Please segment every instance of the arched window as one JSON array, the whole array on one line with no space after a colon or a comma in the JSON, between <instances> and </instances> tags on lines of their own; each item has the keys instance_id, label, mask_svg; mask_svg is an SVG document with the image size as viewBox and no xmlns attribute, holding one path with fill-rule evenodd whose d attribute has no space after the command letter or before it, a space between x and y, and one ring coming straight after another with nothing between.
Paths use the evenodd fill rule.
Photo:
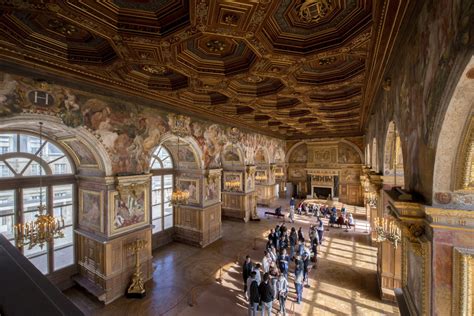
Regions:
<instances>
[{"instance_id":1,"label":"arched window","mask_svg":"<svg viewBox=\"0 0 474 316\"><path fill-rule=\"evenodd\" d=\"M56 239L41 249L38 245L29 250L27 245L19 249L43 274L50 274L58 270L74 264L75 260L73 228L74 224L74 218L73 214L75 207L74 186L75 180L73 167L68 156L56 145L47 139L40 142L40 138L34 135L18 133L0 133L0 232L15 245L13 225L34 221L37 213L41 195L48 213L58 217L63 217L65 222L64 238ZM40 173L42 177L42 187L40 187Z\"/></svg>"},{"instance_id":2,"label":"arched window","mask_svg":"<svg viewBox=\"0 0 474 316\"><path fill-rule=\"evenodd\" d=\"M152 201L152 215L151 213L152 223L154 225L153 232L154 234L167 229L172 228L174 224L173 219L173 207L170 203L170 201L173 189L173 163L169 151L162 146L159 146L152 155L151 164L151 173L153 174L151 183Z\"/></svg>"}]
</instances>

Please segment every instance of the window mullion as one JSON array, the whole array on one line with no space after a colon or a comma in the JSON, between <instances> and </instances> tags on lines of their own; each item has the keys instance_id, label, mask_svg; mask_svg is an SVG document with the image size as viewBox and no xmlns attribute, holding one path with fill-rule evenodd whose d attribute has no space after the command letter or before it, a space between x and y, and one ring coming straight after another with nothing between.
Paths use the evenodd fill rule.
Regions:
<instances>
[{"instance_id":1,"label":"window mullion","mask_svg":"<svg viewBox=\"0 0 474 316\"><path fill-rule=\"evenodd\" d=\"M46 190L47 194L47 213L52 216L54 216L54 212L53 207L54 203L53 198L54 198L53 189L52 185L48 185ZM54 239L48 243L48 249L47 247L48 253L48 274L51 274L54 270Z\"/></svg>"},{"instance_id":2,"label":"window mullion","mask_svg":"<svg viewBox=\"0 0 474 316\"><path fill-rule=\"evenodd\" d=\"M164 197L164 191L165 187L164 182L164 175L161 175L161 203L161 212L162 228L163 232L165 228L164 223L164 206L165 202Z\"/></svg>"}]
</instances>

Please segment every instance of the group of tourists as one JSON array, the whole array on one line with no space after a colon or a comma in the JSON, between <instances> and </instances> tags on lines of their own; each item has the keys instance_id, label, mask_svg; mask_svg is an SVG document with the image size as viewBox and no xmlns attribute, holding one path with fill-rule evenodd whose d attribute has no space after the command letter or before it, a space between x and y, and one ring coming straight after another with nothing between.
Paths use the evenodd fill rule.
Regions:
<instances>
[{"instance_id":1,"label":"group of tourists","mask_svg":"<svg viewBox=\"0 0 474 316\"><path fill-rule=\"evenodd\" d=\"M254 263L248 255L243 264L243 271L244 291L249 302L249 315L256 315L259 308L262 315L271 315L272 306L274 300L279 300L279 313L286 316L286 310L285 305L289 290L288 280L292 278L294 283L296 294L296 303L300 303L302 299L304 283L309 287L309 280L308 275L312 266L309 262L317 262L318 246L322 243L324 231L324 223L319 219L316 225L311 225L306 236L301 227L297 230L295 227L287 228L284 223L276 225L276 227L269 232L263 258L260 263ZM290 273L290 266L294 263L292 271Z\"/></svg>"},{"instance_id":2,"label":"group of tourists","mask_svg":"<svg viewBox=\"0 0 474 316\"><path fill-rule=\"evenodd\" d=\"M328 205L313 203L306 201L301 201L296 208L296 202L293 197L290 201L290 207L288 216L291 223L295 222L294 221L295 209L298 215L316 216L318 220L322 217L329 219L329 223L333 228L336 224L340 229L345 225L346 231L355 225L354 219L352 213L347 212L344 204L339 211L335 206L329 207Z\"/></svg>"}]
</instances>

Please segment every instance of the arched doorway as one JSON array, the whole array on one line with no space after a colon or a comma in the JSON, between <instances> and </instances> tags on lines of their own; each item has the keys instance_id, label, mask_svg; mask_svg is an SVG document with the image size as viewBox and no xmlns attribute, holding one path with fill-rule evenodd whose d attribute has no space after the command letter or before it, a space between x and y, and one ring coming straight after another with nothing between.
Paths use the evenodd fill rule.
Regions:
<instances>
[{"instance_id":1,"label":"arched doorway","mask_svg":"<svg viewBox=\"0 0 474 316\"><path fill-rule=\"evenodd\" d=\"M36 246L31 248L26 245L18 249L44 274L51 274L59 270L75 264L74 235L76 202L75 191L75 168L70 157L65 152L60 145L48 139L41 139L33 133L19 132L1 132L0 137L0 231L15 245L14 225L34 221L41 200L46 207L46 211L51 215L64 218L65 226L64 237L53 240L45 247Z\"/></svg>"}]
</instances>

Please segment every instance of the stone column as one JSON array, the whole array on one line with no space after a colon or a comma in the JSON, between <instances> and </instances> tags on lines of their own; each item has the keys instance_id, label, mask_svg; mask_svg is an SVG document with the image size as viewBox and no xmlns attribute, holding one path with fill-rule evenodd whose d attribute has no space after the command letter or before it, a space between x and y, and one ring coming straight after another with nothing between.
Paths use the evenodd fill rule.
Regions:
<instances>
[{"instance_id":1,"label":"stone column","mask_svg":"<svg viewBox=\"0 0 474 316\"><path fill-rule=\"evenodd\" d=\"M106 304L111 302L125 294L126 290L130 283L132 274L135 270L134 254L127 250L127 246L137 240L144 240L148 243L139 253L144 282L152 278L151 230L150 219L150 181L151 175L146 175L107 177L78 177L78 225L75 231L77 239L76 253L80 274L72 278L78 283Z\"/></svg>"}]
</instances>

